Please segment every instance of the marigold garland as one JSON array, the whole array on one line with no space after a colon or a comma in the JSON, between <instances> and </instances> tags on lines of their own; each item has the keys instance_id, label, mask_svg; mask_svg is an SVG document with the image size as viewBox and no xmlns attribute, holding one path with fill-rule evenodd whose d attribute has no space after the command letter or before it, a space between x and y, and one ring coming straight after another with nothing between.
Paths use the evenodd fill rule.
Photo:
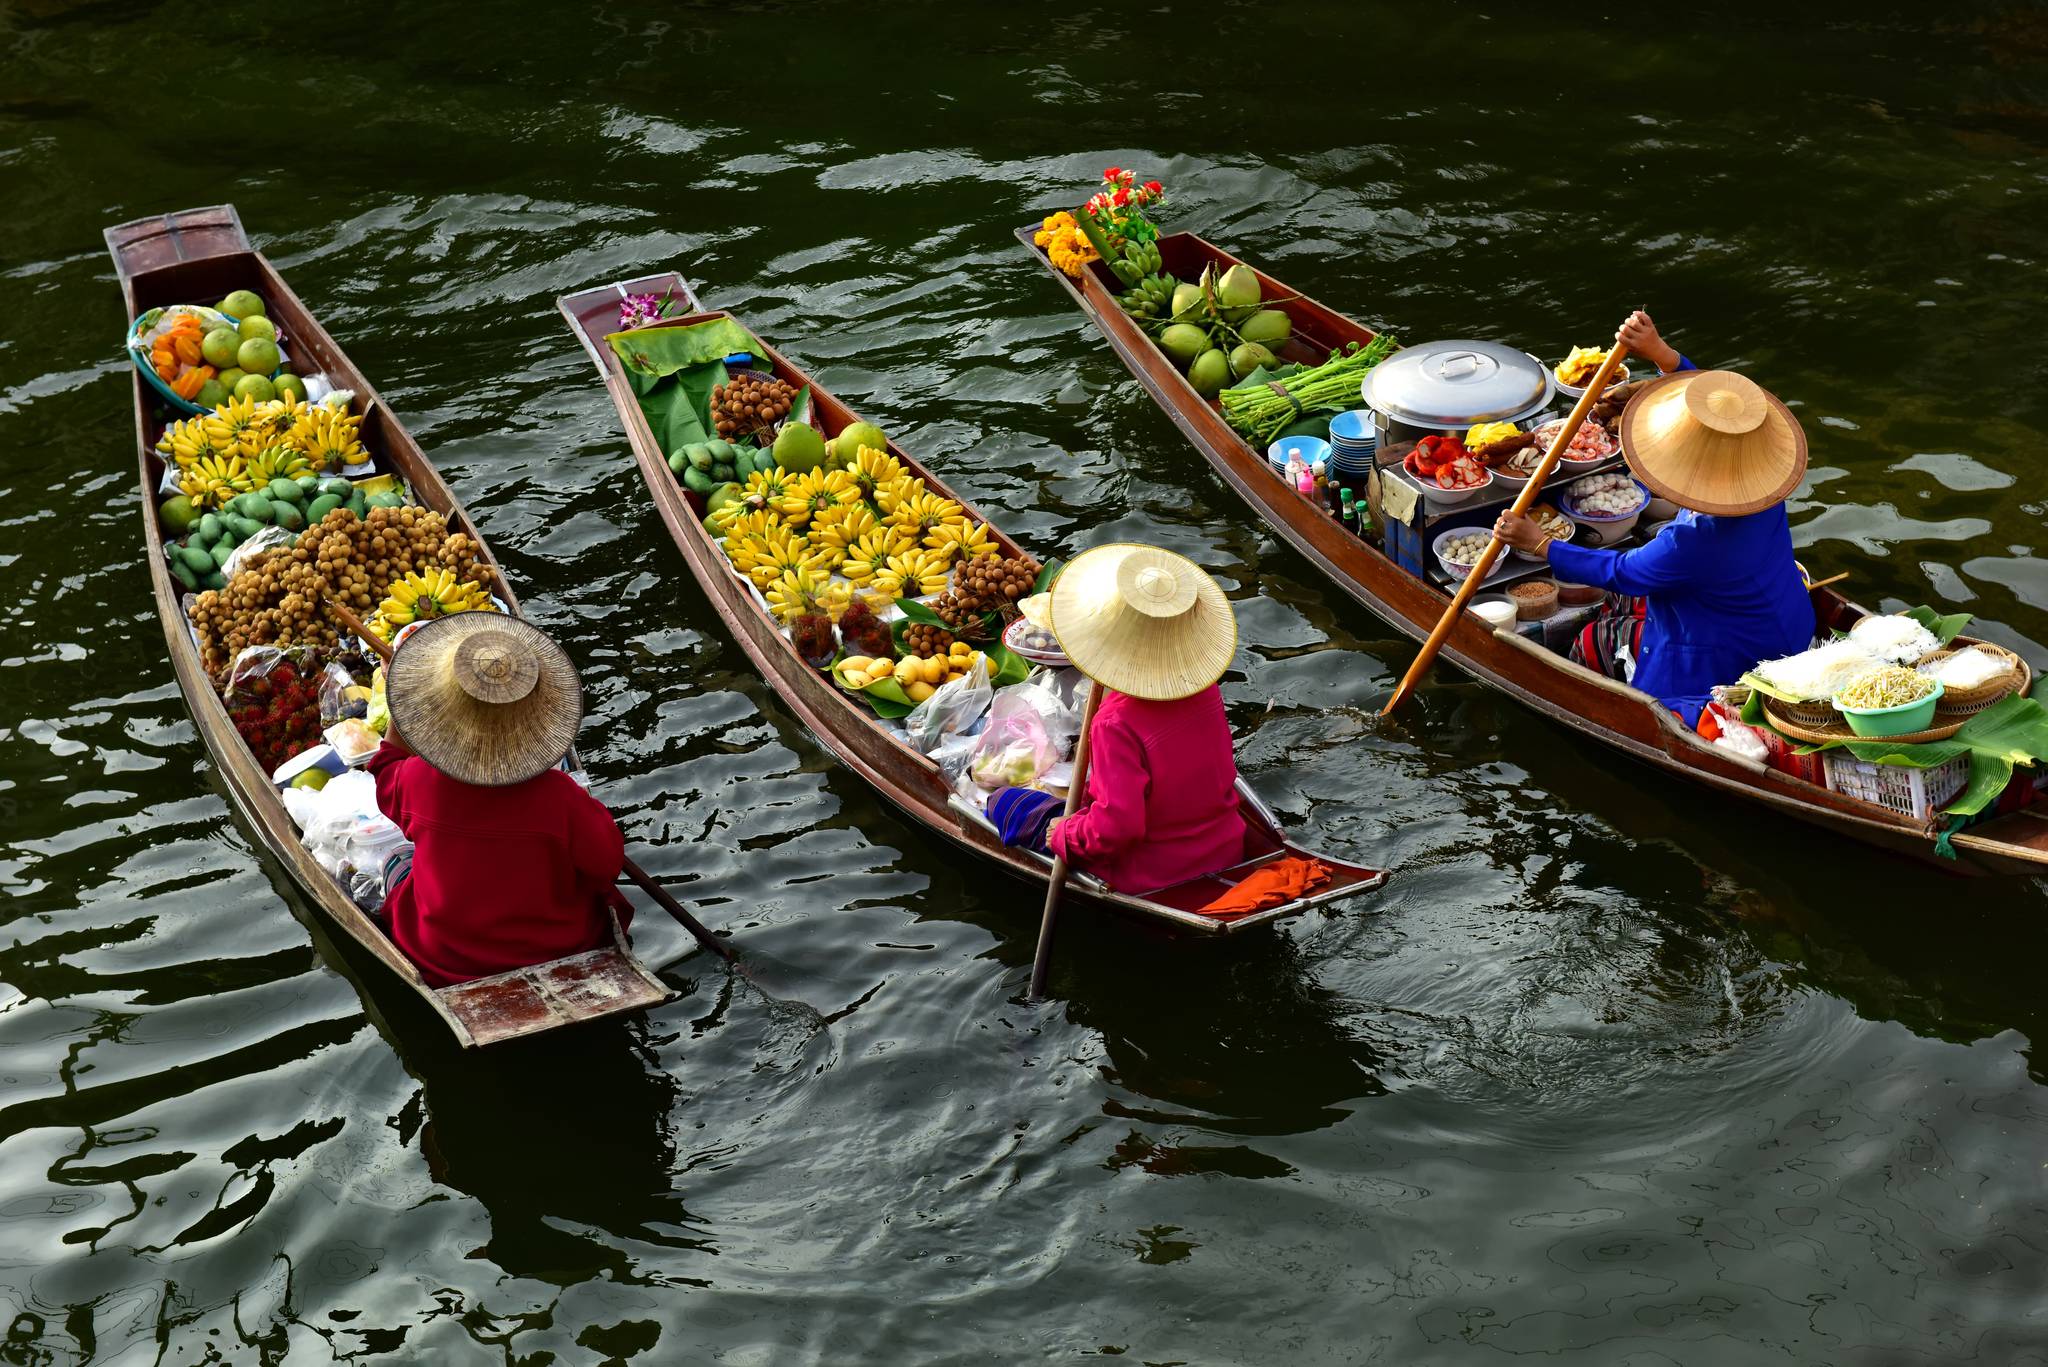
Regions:
<instances>
[{"instance_id":1,"label":"marigold garland","mask_svg":"<svg viewBox=\"0 0 2048 1367\"><path fill-rule=\"evenodd\" d=\"M1046 249L1049 258L1055 266L1070 277L1079 278L1089 264L1100 259L1072 214L1062 211L1046 217L1034 238L1036 244Z\"/></svg>"}]
</instances>

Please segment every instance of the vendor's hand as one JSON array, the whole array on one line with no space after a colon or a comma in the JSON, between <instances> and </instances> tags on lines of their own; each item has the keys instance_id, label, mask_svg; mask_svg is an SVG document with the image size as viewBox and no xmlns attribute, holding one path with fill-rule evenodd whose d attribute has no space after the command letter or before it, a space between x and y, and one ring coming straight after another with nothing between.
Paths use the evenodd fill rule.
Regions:
<instances>
[{"instance_id":1,"label":"vendor's hand","mask_svg":"<svg viewBox=\"0 0 2048 1367\"><path fill-rule=\"evenodd\" d=\"M1546 541L1547 535L1539 523L1524 514L1508 511L1502 513L1493 526L1494 535L1510 547L1531 554L1537 553L1538 547Z\"/></svg>"},{"instance_id":2,"label":"vendor's hand","mask_svg":"<svg viewBox=\"0 0 2048 1367\"><path fill-rule=\"evenodd\" d=\"M1616 340L1627 348L1630 353L1642 357L1656 365L1661 373L1669 374L1678 367L1681 358L1678 352L1663 341L1653 320L1645 311L1636 310L1622 323L1615 334Z\"/></svg>"}]
</instances>

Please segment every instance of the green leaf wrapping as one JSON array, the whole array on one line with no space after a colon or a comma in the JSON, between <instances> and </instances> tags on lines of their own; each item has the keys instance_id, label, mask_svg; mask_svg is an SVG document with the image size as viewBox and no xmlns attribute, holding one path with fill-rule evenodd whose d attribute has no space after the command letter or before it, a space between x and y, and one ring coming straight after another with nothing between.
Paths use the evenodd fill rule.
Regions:
<instances>
[{"instance_id":1,"label":"green leaf wrapping","mask_svg":"<svg viewBox=\"0 0 2048 1367\"><path fill-rule=\"evenodd\" d=\"M663 377L690 367L723 360L727 355L744 352L760 358L763 354L760 344L745 328L729 318L719 318L702 323L677 327L654 327L607 335L606 339L627 371Z\"/></svg>"},{"instance_id":2,"label":"green leaf wrapping","mask_svg":"<svg viewBox=\"0 0 2048 1367\"><path fill-rule=\"evenodd\" d=\"M1902 614L1919 622L1934 634L1942 645L1946 646L1973 620L1970 613L1940 615L1928 606L1918 606L1907 610Z\"/></svg>"}]
</instances>

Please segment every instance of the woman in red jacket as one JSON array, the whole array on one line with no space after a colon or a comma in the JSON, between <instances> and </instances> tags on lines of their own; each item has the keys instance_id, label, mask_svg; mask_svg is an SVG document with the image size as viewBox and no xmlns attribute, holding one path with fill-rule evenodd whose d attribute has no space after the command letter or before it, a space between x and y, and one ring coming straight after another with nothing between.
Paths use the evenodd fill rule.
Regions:
<instances>
[{"instance_id":1,"label":"woman in red jacket","mask_svg":"<svg viewBox=\"0 0 2048 1367\"><path fill-rule=\"evenodd\" d=\"M574 666L556 643L530 624L496 613L470 612L431 621L404 636L387 671L390 735L369 762L380 808L413 843L411 866L388 875L384 913L390 933L432 986L446 986L594 949L610 942L610 911L624 924L631 907L613 886L624 864L623 838L610 813L558 764L571 746L582 714L582 693Z\"/></svg>"},{"instance_id":2,"label":"woman in red jacket","mask_svg":"<svg viewBox=\"0 0 2048 1367\"><path fill-rule=\"evenodd\" d=\"M1047 848L1122 892L1141 893L1225 869L1244 859L1245 827L1238 803L1232 739L1217 682L1236 651L1236 625L1229 603L1211 576L1185 557L1152 546L1117 544L1087 550L1062 571L1052 590L1052 629L1073 665L1105 689L1090 729L1090 761L1082 804L1073 816L1053 821L1046 835Z\"/></svg>"}]
</instances>

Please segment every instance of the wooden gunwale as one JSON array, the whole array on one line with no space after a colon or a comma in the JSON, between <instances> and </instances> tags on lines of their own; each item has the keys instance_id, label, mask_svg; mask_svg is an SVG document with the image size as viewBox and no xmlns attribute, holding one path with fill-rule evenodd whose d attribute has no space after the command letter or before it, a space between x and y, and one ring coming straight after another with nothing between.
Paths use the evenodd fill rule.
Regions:
<instances>
[{"instance_id":1,"label":"wooden gunwale","mask_svg":"<svg viewBox=\"0 0 2048 1367\"><path fill-rule=\"evenodd\" d=\"M1455 625L1442 654L1461 669L1555 722L1671 773L1951 871L2039 874L2048 863L2048 841L2023 811L1953 837L1960 861L1938 859L1930 830L1917 822L1741 758L1700 738L1648 694L1585 669L1511 631L1496 631L1469 612ZM1078 282L1057 269L1034 242L1035 224L1018 229L1015 236L1097 328L1146 391L1224 480L1268 525L1374 615L1418 642L1428 638L1451 595L1411 574L1272 476L1266 458L1235 431L1116 302L1117 282L1098 262ZM1290 315L1295 333L1286 358L1315 362L1333 346L1373 340L1372 330L1308 298L1194 234L1180 232L1159 239L1166 269L1186 281L1212 262L1220 270L1244 263L1258 276L1263 294ZM1814 597L1824 623L1864 611L1825 588Z\"/></svg>"},{"instance_id":2,"label":"wooden gunwale","mask_svg":"<svg viewBox=\"0 0 2048 1367\"><path fill-rule=\"evenodd\" d=\"M160 401L138 374L131 375L146 555L153 595L176 677L197 729L240 814L311 902L425 1001L466 1049L657 1005L674 994L628 948L615 924L613 946L438 990L424 982L416 967L300 845L297 830L271 783L235 730L204 668L167 565L156 513L162 463L153 450L162 428L155 415ZM465 510L400 422L265 257L251 247L232 206L216 206L138 220L105 230L130 319L145 309L175 302L205 302L240 287L260 293L301 369L320 369L357 394L357 408L366 413L362 435L381 470L404 477L418 503L441 512L450 528L474 537L496 580L496 592L516 612L517 598Z\"/></svg>"},{"instance_id":3,"label":"wooden gunwale","mask_svg":"<svg viewBox=\"0 0 2048 1367\"><path fill-rule=\"evenodd\" d=\"M867 708L803 661L735 573L672 472L614 353L602 339L616 330L617 305L623 293L658 293L673 283L698 311L654 326L685 326L732 314L704 308L680 276L651 276L562 296L557 305L598 369L627 435L641 474L672 539L723 622L783 702L836 757L903 813L989 864L1042 888L1049 878L1049 859L1005 846L979 814L960 808L935 764L898 741ZM1239 935L1311 906L1379 886L1385 873L1317 854L1340 872L1335 890L1225 923L1154 899L1116 893L1094 879L1072 882L1068 893L1079 903L1155 922L1195 935ZM760 354L778 374L810 389L814 411L828 431L855 420L856 415L800 367L763 341ZM1021 549L968 501L892 441L889 451L934 492L956 501L984 522L1009 554ZM1265 832L1276 847L1310 853L1286 840L1269 811L1240 783L1240 798L1248 823Z\"/></svg>"}]
</instances>

